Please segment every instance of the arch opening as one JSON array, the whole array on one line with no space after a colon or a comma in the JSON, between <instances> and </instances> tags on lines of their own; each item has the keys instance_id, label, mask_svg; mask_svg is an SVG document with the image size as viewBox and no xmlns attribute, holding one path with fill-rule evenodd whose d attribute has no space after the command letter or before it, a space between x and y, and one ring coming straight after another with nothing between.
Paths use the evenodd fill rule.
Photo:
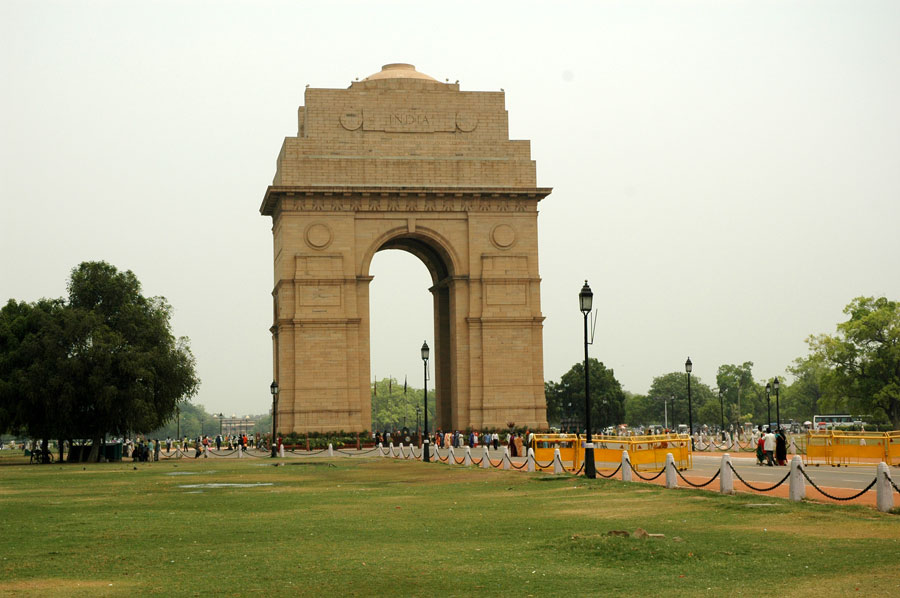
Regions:
<instances>
[{"instance_id":1,"label":"arch opening","mask_svg":"<svg viewBox=\"0 0 900 598\"><path fill-rule=\"evenodd\" d=\"M367 273L373 281L369 301L370 366L375 376L383 376L380 371L384 369L401 371L409 376L409 385L422 388L424 374L419 350L424 336L431 348L429 363L430 378L428 383L429 403L434 405L434 412L429 413L429 431L446 430L453 422L454 389L452 371L453 366L451 300L449 281L452 276L452 262L447 252L431 239L409 234L391 238L383 242L374 250L367 266ZM432 297L432 310L422 309L417 290L424 281ZM430 276L431 284L415 273L415 261L424 265ZM413 255L417 260L399 257L404 254ZM375 259L376 253L387 258L385 265L381 258ZM397 331L396 338L386 342L386 338L393 337L392 331ZM428 318L433 322L429 330L427 322ZM385 355L393 351L398 355Z\"/></svg>"}]
</instances>

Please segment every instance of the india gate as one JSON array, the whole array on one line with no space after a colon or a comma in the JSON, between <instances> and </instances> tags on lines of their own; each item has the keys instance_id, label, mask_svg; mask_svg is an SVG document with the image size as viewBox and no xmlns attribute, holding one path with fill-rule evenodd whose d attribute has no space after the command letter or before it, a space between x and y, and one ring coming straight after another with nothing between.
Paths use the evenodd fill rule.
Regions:
<instances>
[{"instance_id":1,"label":"india gate","mask_svg":"<svg viewBox=\"0 0 900 598\"><path fill-rule=\"evenodd\" d=\"M434 318L433 387L436 397L436 421L432 429L505 428L509 423L546 428L537 221L537 205L552 189L536 187L536 169L527 140L509 140L505 93L460 91L459 84L439 82L408 64L387 64L380 71L343 89L307 88L298 113L298 134L283 141L272 186L268 186L259 212L272 218L274 249L273 327L274 377L279 386L276 420L278 432L366 431L371 427L369 266L376 251L402 249L420 258L431 274Z\"/></svg>"}]
</instances>

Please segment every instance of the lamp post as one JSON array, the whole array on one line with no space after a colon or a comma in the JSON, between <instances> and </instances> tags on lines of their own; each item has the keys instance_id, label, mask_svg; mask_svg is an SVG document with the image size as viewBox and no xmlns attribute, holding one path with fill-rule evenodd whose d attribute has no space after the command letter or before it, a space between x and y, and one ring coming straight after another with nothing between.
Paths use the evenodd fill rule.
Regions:
<instances>
[{"instance_id":1,"label":"lamp post","mask_svg":"<svg viewBox=\"0 0 900 598\"><path fill-rule=\"evenodd\" d=\"M219 436L221 437L222 435L222 430L224 414L220 412L217 416L219 420L220 424Z\"/></svg>"},{"instance_id":2,"label":"lamp post","mask_svg":"<svg viewBox=\"0 0 900 598\"><path fill-rule=\"evenodd\" d=\"M773 380L773 386L775 391L776 397L776 414L777 430L781 430L780 417L779 394L780 384L779 380L776 376Z\"/></svg>"},{"instance_id":3,"label":"lamp post","mask_svg":"<svg viewBox=\"0 0 900 598\"><path fill-rule=\"evenodd\" d=\"M664 407L664 427L666 431L667 434L668 432L668 419L667 406L667 402L669 399L665 397L663 397Z\"/></svg>"},{"instance_id":4,"label":"lamp post","mask_svg":"<svg viewBox=\"0 0 900 598\"><path fill-rule=\"evenodd\" d=\"M585 476L588 478L596 478L596 471L594 457L594 448L591 436L591 413L589 379L588 342L588 315L592 309L592 300L593 294L586 280L579 294L579 300L580 310L583 314L584 326L584 364L585 386L585 412L586 434L584 464Z\"/></svg>"},{"instance_id":5,"label":"lamp post","mask_svg":"<svg viewBox=\"0 0 900 598\"><path fill-rule=\"evenodd\" d=\"M693 434L692 413L691 383L692 363L689 356L685 363L685 370L687 374L688 403L689 405L689 433L692 437Z\"/></svg>"},{"instance_id":6,"label":"lamp post","mask_svg":"<svg viewBox=\"0 0 900 598\"><path fill-rule=\"evenodd\" d=\"M771 388L771 384L767 383L765 388L767 403L767 418L766 427L769 427L771 422L770 396Z\"/></svg>"},{"instance_id":7,"label":"lamp post","mask_svg":"<svg viewBox=\"0 0 900 598\"><path fill-rule=\"evenodd\" d=\"M279 387L277 382L273 380L270 386L270 392L273 398L272 419L272 434L270 443L271 445L271 457L276 458L276 429L277 407Z\"/></svg>"},{"instance_id":8,"label":"lamp post","mask_svg":"<svg viewBox=\"0 0 900 598\"><path fill-rule=\"evenodd\" d=\"M430 462L429 449L429 441L427 419L427 392L428 370L428 361L430 351L427 342L423 342L421 349L421 357L423 361L424 373L424 390L423 407L424 411L423 420L424 439L423 444L423 462Z\"/></svg>"},{"instance_id":9,"label":"lamp post","mask_svg":"<svg viewBox=\"0 0 900 598\"><path fill-rule=\"evenodd\" d=\"M176 406L177 422L177 440L181 441L180 426L180 406Z\"/></svg>"}]
</instances>

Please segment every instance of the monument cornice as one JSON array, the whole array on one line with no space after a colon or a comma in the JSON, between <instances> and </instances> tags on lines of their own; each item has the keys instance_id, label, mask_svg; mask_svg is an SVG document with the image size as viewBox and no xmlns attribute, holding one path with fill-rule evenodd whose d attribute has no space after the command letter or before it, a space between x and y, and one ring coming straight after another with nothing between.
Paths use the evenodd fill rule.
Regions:
<instances>
[{"instance_id":1,"label":"monument cornice","mask_svg":"<svg viewBox=\"0 0 900 598\"><path fill-rule=\"evenodd\" d=\"M298 211L410 211L409 200L428 199L441 200L441 206L431 211L530 211L522 202L529 200L537 202L549 195L553 189L548 187L477 187L403 186L272 186L267 188L260 210L261 215L274 216L279 204L285 200L292 201L292 209ZM521 202L505 210L499 203L496 210L490 204L490 200L499 201ZM480 210L471 203L479 202Z\"/></svg>"}]
</instances>

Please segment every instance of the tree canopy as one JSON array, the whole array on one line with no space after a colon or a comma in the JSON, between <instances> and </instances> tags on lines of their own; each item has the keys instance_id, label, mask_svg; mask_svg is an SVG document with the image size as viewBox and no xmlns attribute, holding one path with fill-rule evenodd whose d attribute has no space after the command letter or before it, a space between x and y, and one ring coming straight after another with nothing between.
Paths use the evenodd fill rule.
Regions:
<instances>
[{"instance_id":1,"label":"tree canopy","mask_svg":"<svg viewBox=\"0 0 900 598\"><path fill-rule=\"evenodd\" d=\"M589 358L589 365L592 433L625 421L625 395L618 380L615 378L613 370L606 368L603 363L594 358ZM545 394L547 402L547 418L552 424L564 421L574 421L580 430L584 428L584 413L585 387L584 364L579 362L563 375L558 383L549 382L545 383Z\"/></svg>"},{"instance_id":2,"label":"tree canopy","mask_svg":"<svg viewBox=\"0 0 900 598\"><path fill-rule=\"evenodd\" d=\"M847 407L862 413L885 416L896 430L900 424L900 303L881 297L858 297L845 307L844 313L849 316L848 321L837 324L837 334L813 336L809 340L811 365L821 363L831 368L820 378L833 394L844 398Z\"/></svg>"},{"instance_id":3,"label":"tree canopy","mask_svg":"<svg viewBox=\"0 0 900 598\"><path fill-rule=\"evenodd\" d=\"M68 283L68 299L42 300L32 303L10 300L0 311L0 430L26 433L35 438L92 439L96 448L104 435L147 432L160 427L170 419L178 403L194 396L199 384L187 338L175 338L170 327L171 307L163 297L143 297L137 277L130 271L120 272L107 262L85 262L73 269Z\"/></svg>"}]
</instances>

